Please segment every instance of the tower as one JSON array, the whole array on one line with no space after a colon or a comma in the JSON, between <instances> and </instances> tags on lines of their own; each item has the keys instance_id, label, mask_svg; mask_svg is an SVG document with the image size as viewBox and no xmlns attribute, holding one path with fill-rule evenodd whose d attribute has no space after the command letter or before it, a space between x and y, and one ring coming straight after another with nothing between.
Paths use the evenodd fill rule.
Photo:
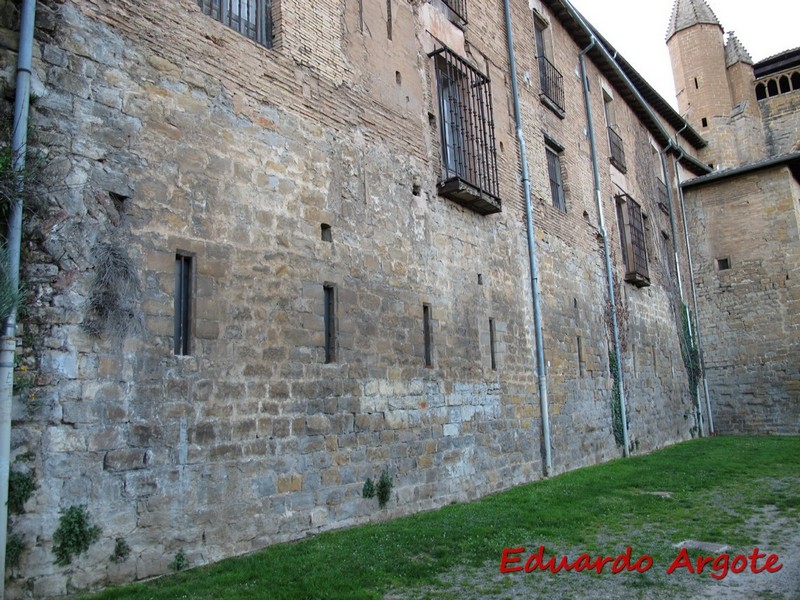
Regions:
<instances>
[{"instance_id":1,"label":"tower","mask_svg":"<svg viewBox=\"0 0 800 600\"><path fill-rule=\"evenodd\" d=\"M673 9L667 33L667 43L671 60L679 111L709 142L707 147L700 151L700 157L714 167L725 168L733 167L762 158L764 150L764 135L753 85L754 79L752 59L738 38L730 32L726 43L724 30L713 11L705 0L676 0Z\"/></svg>"}]
</instances>

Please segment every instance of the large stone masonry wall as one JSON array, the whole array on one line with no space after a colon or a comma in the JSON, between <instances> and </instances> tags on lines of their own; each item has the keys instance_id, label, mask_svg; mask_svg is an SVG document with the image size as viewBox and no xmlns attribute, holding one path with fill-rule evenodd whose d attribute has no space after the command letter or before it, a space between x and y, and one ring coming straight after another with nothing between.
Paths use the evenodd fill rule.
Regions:
<instances>
[{"instance_id":1,"label":"large stone masonry wall","mask_svg":"<svg viewBox=\"0 0 800 600\"><path fill-rule=\"evenodd\" d=\"M485 27L502 28L502 10L482 4L469 7L477 28L448 32L492 78L504 212L484 218L436 195L439 161L437 114L430 60L432 6L395 2L390 40L384 13L373 6L358 14L354 3L322 1L310 29L304 29L306 3L280 0L279 47L266 50L201 14L192 0L95 2L89 0L40 5L33 67L44 92L33 102L32 131L46 167L38 205L26 221L25 278L31 292L19 353L35 385L15 398L12 468L31 471L40 487L11 526L27 543L20 565L10 572L9 597L44 597L161 574L181 548L192 566L322 531L468 500L542 477L542 442L534 357L528 259L503 40L486 34ZM555 472L620 456L612 432L604 276L581 98L571 78L567 120L552 121L533 88L523 93L531 155L552 418ZM667 285L655 277L650 290L623 288L630 318L624 327L632 344L624 359L633 440L642 451L688 437L685 372L668 361L678 350ZM104 323L91 299L101 254L114 247L138 280L139 302L115 296L142 324L124 335L108 329L97 335L85 327ZM60 510L83 503L103 530L99 541L67 568L55 566L52 548ZM173 355L175 253L193 257L193 330L190 356ZM548 121L564 142L568 212L551 208L540 128ZM337 361L324 363L324 285L336 287ZM395 479L387 509L360 497L364 482L385 470ZM424 366L423 303L432 310L433 367ZM627 144L638 145L641 135L632 112L620 108ZM603 175L606 218L617 245L610 175ZM535 72L533 36L520 36L519 58ZM118 536L131 545L131 556L119 565L108 560ZM2 47L0 68L9 82L16 47ZM525 2L514 4L520 32L533 30ZM646 194L633 174L646 168L633 160L630 191L647 206ZM577 63L577 48L565 35L558 48L565 61ZM489 318L495 323L495 369L491 368ZM599 86L595 88L595 114L603 114ZM331 241L322 240L321 225L330 225ZM314 33L324 23L325 39Z\"/></svg>"},{"instance_id":2,"label":"large stone masonry wall","mask_svg":"<svg viewBox=\"0 0 800 600\"><path fill-rule=\"evenodd\" d=\"M714 185L695 186L687 189L686 197L691 219L698 227L692 231L700 309L700 324L703 329L706 367L716 429L723 433L773 433L796 434L800 429L800 348L798 341L800 289L798 283L799 254L797 200L799 187L786 167L774 167L730 178ZM730 269L718 270L718 259L729 259Z\"/></svg>"},{"instance_id":3,"label":"large stone masonry wall","mask_svg":"<svg viewBox=\"0 0 800 600\"><path fill-rule=\"evenodd\" d=\"M767 137L767 149L770 156L778 156L792 152L800 151L800 91L792 91L792 92L768 98L758 101Z\"/></svg>"}]
</instances>

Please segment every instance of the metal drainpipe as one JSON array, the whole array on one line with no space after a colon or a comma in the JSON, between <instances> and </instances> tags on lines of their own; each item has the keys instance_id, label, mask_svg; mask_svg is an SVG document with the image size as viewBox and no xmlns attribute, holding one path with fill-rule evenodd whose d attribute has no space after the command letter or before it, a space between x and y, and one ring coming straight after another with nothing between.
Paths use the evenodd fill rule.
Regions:
<instances>
[{"instance_id":1,"label":"metal drainpipe","mask_svg":"<svg viewBox=\"0 0 800 600\"><path fill-rule=\"evenodd\" d=\"M31 66L36 0L24 0L21 11L20 31L12 141L13 170L18 174L16 197L11 207L7 244L9 285L15 290L19 289L19 270L21 246L22 216L23 171L25 167L30 90ZM0 565L4 570L7 540L8 486L9 478L11 434L11 414L13 391L13 378L16 344L16 327L17 307L14 305L5 322L0 343ZM4 597L4 577L0 577L0 598Z\"/></svg>"},{"instance_id":2,"label":"metal drainpipe","mask_svg":"<svg viewBox=\"0 0 800 600\"><path fill-rule=\"evenodd\" d=\"M593 116L585 62L585 55L596 45L597 41L595 37L591 35L591 42L579 55L581 74L590 144L595 194L599 220L599 227L603 245L609 297L611 309L614 348L617 356L617 379L619 384L623 439L623 456L629 456L629 438L627 424L627 414L622 365L622 357L617 316L610 252L602 204L602 196L593 121Z\"/></svg>"},{"instance_id":3,"label":"metal drainpipe","mask_svg":"<svg viewBox=\"0 0 800 600\"><path fill-rule=\"evenodd\" d=\"M685 207L685 202L679 168L679 164L685 153L681 148L680 152L676 160L676 174L685 240L686 247L695 319L695 331L700 361L701 373L703 384L707 415L708 419L709 435L715 435L715 430L710 400L710 396L706 374L702 341L700 331L700 321L699 317L696 287L694 279L694 274L692 254L689 240L686 214Z\"/></svg>"},{"instance_id":4,"label":"metal drainpipe","mask_svg":"<svg viewBox=\"0 0 800 600\"><path fill-rule=\"evenodd\" d=\"M677 232L674 214L674 205L671 185L667 184L667 194L669 205L669 213L672 236L674 260L679 291L679 296L682 304L681 309L685 316L689 330L689 339L690 343L694 344L693 326L690 316L689 307L684 302L684 291L682 282L678 250ZM703 433L703 416L699 394L699 390L695 390L695 408L698 416L700 437L702 437ZM659 154L664 178L668 183L669 177L665 154L662 150ZM671 141L667 148L673 147ZM684 126L676 135L680 134ZM682 337L682 331L678 334Z\"/></svg>"},{"instance_id":5,"label":"metal drainpipe","mask_svg":"<svg viewBox=\"0 0 800 600\"><path fill-rule=\"evenodd\" d=\"M527 234L534 319L537 373L542 420L545 466L545 477L552 474L551 442L547 390L547 376L543 345L540 299L538 280L538 268L535 249L533 214L531 203L530 183L525 142L520 111L515 55L513 45L513 35L509 0L504 0L507 40L516 132L520 147L521 172L525 202Z\"/></svg>"}]
</instances>

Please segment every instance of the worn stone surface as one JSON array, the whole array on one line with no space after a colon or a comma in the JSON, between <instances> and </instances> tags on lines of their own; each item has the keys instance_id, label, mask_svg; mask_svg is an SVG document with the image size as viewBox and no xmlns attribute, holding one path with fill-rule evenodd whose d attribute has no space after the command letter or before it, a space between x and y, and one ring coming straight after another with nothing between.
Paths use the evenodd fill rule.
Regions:
<instances>
[{"instance_id":1,"label":"worn stone surface","mask_svg":"<svg viewBox=\"0 0 800 600\"><path fill-rule=\"evenodd\" d=\"M162 574L181 547L193 566L313 533L469 500L543 476L543 453L519 160L510 108L502 9L473 2L465 31L438 17L439 4L392 2L390 41L385 3L306 2L275 0L276 44L267 50L201 13L194 2L68 0L48 8L37 31L35 70L49 91L33 103L32 124L56 184L43 188L42 208L27 223L26 271L32 278L29 315L23 325L23 361L35 375L35 397L19 395L26 407L14 424L13 457L27 456L39 485L26 514L14 517L11 528L25 533L27 548L9 583L9 597L44 597ZM552 27L555 65L564 73L565 119L541 103L533 36L520 35L518 61L528 75L521 90L533 190L555 473L620 456L612 431L605 276L580 80L573 75L580 49L543 3L535 3ZM625 387L633 448L642 452L690 437L691 400L681 358L675 314L676 290L669 249L659 241L671 224L656 202L652 136L600 70L589 62L594 115L603 115L603 89L614 98L618 128L630 157L626 175L610 165L608 145L600 144L603 211L611 239L614 273L623 274L613 195L622 191L637 199L646 215L651 287L622 286ZM485 218L435 194L440 162L438 106L430 52L436 27L491 77L503 212ZM143 328L126 337L86 332L98 247L107 242L125 247L139 292ZM100 541L69 568L56 567L51 550L60 509L83 503L103 530ZM193 266L190 355L174 355L175 253L191 256ZM567 212L551 206L544 135L561 145ZM336 286L337 361L325 363L325 285ZM364 480L391 473L395 486L387 509L361 497ZM431 305L433 367L426 367L423 304ZM519 32L534 30L528 2L513 2ZM119 565L108 561L117 537L124 537L133 552ZM0 49L2 72L15 60L14 47ZM606 140L606 123L596 120L597 140ZM321 238L321 224L330 225L331 242ZM494 320L494 369L489 319Z\"/></svg>"},{"instance_id":2,"label":"worn stone surface","mask_svg":"<svg viewBox=\"0 0 800 600\"><path fill-rule=\"evenodd\" d=\"M797 204L800 187L787 166L779 165L731 178L711 186L698 186L687 189L687 203L690 209L689 218L698 225L692 243L697 252L696 270L700 323L705 341L705 358L716 426L721 432L800 434L800 337L800 275L798 269L800 258L800 208ZM720 269L719 260L727 260L729 269Z\"/></svg>"}]
</instances>

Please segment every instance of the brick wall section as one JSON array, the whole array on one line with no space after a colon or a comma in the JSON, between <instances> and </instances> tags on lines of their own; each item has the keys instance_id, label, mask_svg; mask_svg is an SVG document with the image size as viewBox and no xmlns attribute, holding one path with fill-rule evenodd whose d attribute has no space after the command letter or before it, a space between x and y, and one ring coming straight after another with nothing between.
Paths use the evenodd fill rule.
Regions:
<instances>
[{"instance_id":1,"label":"brick wall section","mask_svg":"<svg viewBox=\"0 0 800 600\"><path fill-rule=\"evenodd\" d=\"M705 359L717 430L723 433L774 433L797 434L800 430L800 348L798 344L800 293L798 267L800 256L797 201L800 188L786 167L775 167L728 179L715 185L690 187L686 195L690 219L699 225L692 233L701 322L705 343ZM730 259L730 270L718 270L716 260Z\"/></svg>"},{"instance_id":2,"label":"brick wall section","mask_svg":"<svg viewBox=\"0 0 800 600\"><path fill-rule=\"evenodd\" d=\"M419 3L393 2L392 39L387 36L385 8L366 2L362 20L357 4L327 0L315 3L279 0L278 47L266 50L200 13L194 2L76 0L40 9L34 67L47 92L34 102L32 121L40 147L47 149L52 187L28 225L25 278L34 291L24 330L23 362L36 374L36 402L16 399L13 457L28 456L40 488L11 527L29 542L19 569L13 572L8 597L44 597L161 574L181 547L193 566L323 530L392 517L472 498L542 477L542 458L523 204L511 107L502 10L486 3L472 3L467 31L448 34L463 41L467 58L492 78L503 213L484 218L436 195L439 164L438 116L429 50L435 45ZM553 18L556 65L564 75L567 103L563 121L541 104L528 2L513 2L520 70L529 73L521 91L533 187L556 473L621 455L612 435L605 278L580 82L574 75L579 49ZM648 217L652 287L620 286L629 317L622 325L628 344L623 355L632 439L641 452L689 437L688 385L682 369L674 316L675 291L656 240L668 223L655 204L650 137L620 98L616 114L630 160L626 177L610 166L602 113L601 74L589 64L605 218L611 236L615 275L622 277L612 180L639 201ZM124 246L141 281L144 330L125 339L92 337L83 329L98 243ZM51 546L60 510L83 503L103 529L101 540L69 570L54 566ZM194 266L192 356L172 355L175 252L191 253ZM550 207L543 133L562 143L567 213ZM324 363L323 284L336 286L338 330L337 362ZM360 497L363 482L389 469L396 484L387 510ZM424 367L423 303L430 303L433 320L433 368ZM133 555L119 566L108 561L116 537L125 537ZM490 368L489 318L496 322L498 369ZM0 52L4 74L16 57L10 44ZM321 240L320 224L331 224L332 242Z\"/></svg>"}]
</instances>

